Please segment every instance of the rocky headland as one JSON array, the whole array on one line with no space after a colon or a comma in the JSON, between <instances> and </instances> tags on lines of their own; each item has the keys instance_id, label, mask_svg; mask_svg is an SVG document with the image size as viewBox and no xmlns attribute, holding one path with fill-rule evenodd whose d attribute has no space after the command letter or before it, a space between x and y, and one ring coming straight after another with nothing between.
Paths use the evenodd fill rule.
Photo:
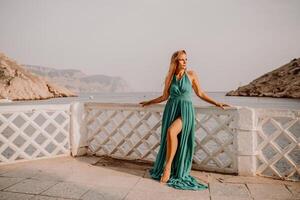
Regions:
<instances>
[{"instance_id":1,"label":"rocky headland","mask_svg":"<svg viewBox=\"0 0 300 200\"><path fill-rule=\"evenodd\" d=\"M297 59L295 58L288 63L274 70L269 72L254 80L249 83L249 84L239 87L235 90L229 91L225 96L247 96L266 97L289 98L300 98L300 58Z\"/></svg>"},{"instance_id":2,"label":"rocky headland","mask_svg":"<svg viewBox=\"0 0 300 200\"><path fill-rule=\"evenodd\" d=\"M74 92L66 88L53 83L49 81L42 77L33 74L15 61L8 57L3 53L0 52L0 99L6 99L14 101L21 100L39 100L52 98L78 96Z\"/></svg>"}]
</instances>

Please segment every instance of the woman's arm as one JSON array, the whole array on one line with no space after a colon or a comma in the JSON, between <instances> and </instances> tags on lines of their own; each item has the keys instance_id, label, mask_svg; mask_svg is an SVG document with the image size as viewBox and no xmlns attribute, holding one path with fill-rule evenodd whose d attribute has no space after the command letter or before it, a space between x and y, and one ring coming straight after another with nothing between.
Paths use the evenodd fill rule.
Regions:
<instances>
[{"instance_id":1,"label":"woman's arm","mask_svg":"<svg viewBox=\"0 0 300 200\"><path fill-rule=\"evenodd\" d=\"M142 106L145 106L153 104L160 103L168 99L169 95L169 90L171 83L173 75L175 71L175 68L172 64L169 69L168 73L165 79L165 81L163 93L162 95L154 99L147 101L140 102L139 104L142 104Z\"/></svg>"},{"instance_id":2,"label":"woman's arm","mask_svg":"<svg viewBox=\"0 0 300 200\"><path fill-rule=\"evenodd\" d=\"M207 102L212 104L217 105L217 102L216 102L205 94L203 90L201 89L198 77L196 73L194 71L190 70L190 74L192 75L192 87L197 96L205 101L207 101Z\"/></svg>"},{"instance_id":3,"label":"woman's arm","mask_svg":"<svg viewBox=\"0 0 300 200\"><path fill-rule=\"evenodd\" d=\"M194 71L190 70L190 73L192 77L192 87L194 90L194 91L198 97L209 103L213 104L219 107L224 108L221 106L229 106L228 104L220 103L219 103L215 101L207 95L204 92L201 88L200 85L199 80L197 75Z\"/></svg>"}]
</instances>

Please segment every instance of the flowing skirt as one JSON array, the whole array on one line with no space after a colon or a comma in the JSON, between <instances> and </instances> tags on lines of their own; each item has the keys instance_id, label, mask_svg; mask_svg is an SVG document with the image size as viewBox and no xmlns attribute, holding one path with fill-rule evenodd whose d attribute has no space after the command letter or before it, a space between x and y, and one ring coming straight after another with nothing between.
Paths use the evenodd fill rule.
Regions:
<instances>
[{"instance_id":1,"label":"flowing skirt","mask_svg":"<svg viewBox=\"0 0 300 200\"><path fill-rule=\"evenodd\" d=\"M164 169L166 159L167 141L167 132L168 128L176 118L177 119L180 115L182 119L182 129L178 136L178 146L174 158L172 162L170 178L167 183L168 186L178 189L189 190L202 190L207 188L207 186L200 183L192 176L190 174L195 145L196 147L195 136L195 111L193 106L192 101L183 100L174 98L175 99L169 98L166 104L163 112L161 132L161 141L160 146L153 168L151 168L149 172L151 177L156 180L160 180Z\"/></svg>"}]
</instances>

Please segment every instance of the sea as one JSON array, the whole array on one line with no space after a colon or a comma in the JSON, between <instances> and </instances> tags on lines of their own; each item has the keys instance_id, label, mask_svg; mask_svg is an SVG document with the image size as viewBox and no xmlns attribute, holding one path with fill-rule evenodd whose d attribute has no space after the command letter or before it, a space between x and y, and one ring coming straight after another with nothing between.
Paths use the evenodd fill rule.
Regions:
<instances>
[{"instance_id":1,"label":"sea","mask_svg":"<svg viewBox=\"0 0 300 200\"><path fill-rule=\"evenodd\" d=\"M103 92L99 93L79 93L77 97L68 97L54 98L43 100L30 100L22 101L4 102L0 103L0 106L7 105L25 105L48 104L66 104L70 103L74 101L83 102L91 102L114 103L134 103L138 104L139 102L153 99L161 96L161 92ZM268 108L287 109L291 109L300 110L300 99L288 98L261 97L230 96L224 95L228 92L205 92L209 97L215 101L228 104L231 106L244 106L256 108ZM192 98L193 104L196 106L214 106L201 99L194 94L193 93ZM166 101L160 103L165 105Z\"/></svg>"}]
</instances>

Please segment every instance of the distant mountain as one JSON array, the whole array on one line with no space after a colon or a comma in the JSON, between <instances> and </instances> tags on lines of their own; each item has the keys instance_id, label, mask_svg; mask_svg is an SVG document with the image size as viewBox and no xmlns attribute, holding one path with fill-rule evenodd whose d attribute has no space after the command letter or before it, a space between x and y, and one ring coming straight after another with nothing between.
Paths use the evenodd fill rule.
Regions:
<instances>
[{"instance_id":1,"label":"distant mountain","mask_svg":"<svg viewBox=\"0 0 300 200\"><path fill-rule=\"evenodd\" d=\"M127 92L131 91L131 90L126 81L120 77L115 77L103 75L87 75L79 70L71 69L58 69L40 66L32 65L24 65L26 68L35 74L42 76L63 86L73 91L80 92Z\"/></svg>"},{"instance_id":2,"label":"distant mountain","mask_svg":"<svg viewBox=\"0 0 300 200\"><path fill-rule=\"evenodd\" d=\"M254 80L247 85L239 87L237 90L228 92L225 96L257 96L261 97L265 96L265 97L300 98L300 58L297 59L295 58L288 63L272 71L267 73L260 77Z\"/></svg>"},{"instance_id":3,"label":"distant mountain","mask_svg":"<svg viewBox=\"0 0 300 200\"><path fill-rule=\"evenodd\" d=\"M52 98L56 97L60 97L77 96L76 94L69 90L43 78L28 71L24 67L2 53L0 53L0 99L17 100L35 100Z\"/></svg>"},{"instance_id":4,"label":"distant mountain","mask_svg":"<svg viewBox=\"0 0 300 200\"><path fill-rule=\"evenodd\" d=\"M34 73L38 75L50 77L48 78L62 77L75 78L79 78L84 77L87 75L85 74L79 70L69 69L64 69L60 70L52 68L39 66L35 65L24 65L27 69Z\"/></svg>"}]
</instances>

